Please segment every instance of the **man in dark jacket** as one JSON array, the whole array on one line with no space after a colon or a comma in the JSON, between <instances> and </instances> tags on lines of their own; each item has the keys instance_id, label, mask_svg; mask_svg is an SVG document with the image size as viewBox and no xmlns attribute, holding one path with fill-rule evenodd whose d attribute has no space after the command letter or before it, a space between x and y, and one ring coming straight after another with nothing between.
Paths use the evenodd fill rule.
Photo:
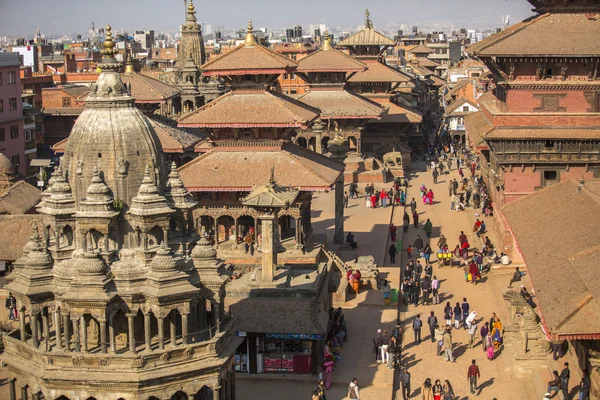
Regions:
<instances>
[{"instance_id":1,"label":"man in dark jacket","mask_svg":"<svg viewBox=\"0 0 600 400\"><path fill-rule=\"evenodd\" d=\"M570 376L569 362L564 362L564 367L560 374L561 382L561 389L563 393L563 397L565 400L570 398L569 397L569 391L568 387Z\"/></svg>"},{"instance_id":2,"label":"man in dark jacket","mask_svg":"<svg viewBox=\"0 0 600 400\"><path fill-rule=\"evenodd\" d=\"M413 328L415 341L417 345L421 343L421 334L422 322L419 315L417 315L412 324Z\"/></svg>"},{"instance_id":3,"label":"man in dark jacket","mask_svg":"<svg viewBox=\"0 0 600 400\"><path fill-rule=\"evenodd\" d=\"M403 367L400 374L400 380L403 399L403 400L407 400L410 397L411 393L410 384L411 378L411 374L407 371L406 367Z\"/></svg>"},{"instance_id":4,"label":"man in dark jacket","mask_svg":"<svg viewBox=\"0 0 600 400\"><path fill-rule=\"evenodd\" d=\"M416 240L415 238L414 246L412 246L416 249L418 256L417 254L417 258L420 257L420 253L422 252L424 245L422 238L421 239L420 235L417 235Z\"/></svg>"},{"instance_id":5,"label":"man in dark jacket","mask_svg":"<svg viewBox=\"0 0 600 400\"><path fill-rule=\"evenodd\" d=\"M7 297L5 302L5 306L9 311L9 319L12 320L16 319L16 307L17 307L16 303L16 299L12 293L9 293L8 297Z\"/></svg>"},{"instance_id":6,"label":"man in dark jacket","mask_svg":"<svg viewBox=\"0 0 600 400\"><path fill-rule=\"evenodd\" d=\"M430 301L429 298L431 287L431 282L430 277L426 275L423 279L421 283L421 289L423 293L423 299L422 304L425 305L426 303L428 306Z\"/></svg>"},{"instance_id":7,"label":"man in dark jacket","mask_svg":"<svg viewBox=\"0 0 600 400\"><path fill-rule=\"evenodd\" d=\"M431 311L427 321L430 331L431 341L435 343L435 329L438 324L438 321L436 316L435 316L433 311Z\"/></svg>"}]
</instances>

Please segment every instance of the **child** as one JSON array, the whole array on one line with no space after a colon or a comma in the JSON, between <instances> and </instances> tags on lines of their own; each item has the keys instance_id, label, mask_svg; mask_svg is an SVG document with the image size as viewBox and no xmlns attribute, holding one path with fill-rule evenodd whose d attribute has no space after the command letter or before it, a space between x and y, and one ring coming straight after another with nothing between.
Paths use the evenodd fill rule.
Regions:
<instances>
[{"instance_id":1,"label":"child","mask_svg":"<svg viewBox=\"0 0 600 400\"><path fill-rule=\"evenodd\" d=\"M412 258L412 249L413 251L412 245L411 247L410 244L406 250L407 252L407 256L410 261Z\"/></svg>"}]
</instances>

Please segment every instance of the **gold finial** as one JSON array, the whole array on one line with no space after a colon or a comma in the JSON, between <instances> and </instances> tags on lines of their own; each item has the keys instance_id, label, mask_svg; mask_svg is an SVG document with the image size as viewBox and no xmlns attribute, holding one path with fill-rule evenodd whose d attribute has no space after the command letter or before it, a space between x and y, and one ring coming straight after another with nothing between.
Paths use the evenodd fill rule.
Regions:
<instances>
[{"instance_id":1,"label":"gold finial","mask_svg":"<svg viewBox=\"0 0 600 400\"><path fill-rule=\"evenodd\" d=\"M328 30L326 30L324 34L324 37L323 50L330 50L332 49L330 36Z\"/></svg>"},{"instance_id":2,"label":"gold finial","mask_svg":"<svg viewBox=\"0 0 600 400\"><path fill-rule=\"evenodd\" d=\"M371 20L370 19L370 13L368 9L366 9L365 14L365 27L368 29L373 29L373 25Z\"/></svg>"},{"instance_id":3,"label":"gold finial","mask_svg":"<svg viewBox=\"0 0 600 400\"><path fill-rule=\"evenodd\" d=\"M247 46L253 46L257 44L256 40L253 33L253 29L252 20L249 20L248 25L247 32L244 45Z\"/></svg>"},{"instance_id":4,"label":"gold finial","mask_svg":"<svg viewBox=\"0 0 600 400\"><path fill-rule=\"evenodd\" d=\"M134 72L134 70L131 57L131 53L127 53L127 57L126 61L125 72L127 74L133 74Z\"/></svg>"},{"instance_id":5,"label":"gold finial","mask_svg":"<svg viewBox=\"0 0 600 400\"><path fill-rule=\"evenodd\" d=\"M103 41L103 46L105 50L104 49L103 54L108 55L113 55L112 50L114 49L114 45L115 45L112 34L112 29L110 25L106 25L106 35L104 43ZM105 53L108 51L112 51L109 54Z\"/></svg>"},{"instance_id":6,"label":"gold finial","mask_svg":"<svg viewBox=\"0 0 600 400\"><path fill-rule=\"evenodd\" d=\"M115 42L113 38L111 25L106 25L106 35L105 39L103 43L103 50L101 51L103 58L101 62L98 66L103 70L115 70L119 68L119 64L114 57L117 52L115 49Z\"/></svg>"}]
</instances>

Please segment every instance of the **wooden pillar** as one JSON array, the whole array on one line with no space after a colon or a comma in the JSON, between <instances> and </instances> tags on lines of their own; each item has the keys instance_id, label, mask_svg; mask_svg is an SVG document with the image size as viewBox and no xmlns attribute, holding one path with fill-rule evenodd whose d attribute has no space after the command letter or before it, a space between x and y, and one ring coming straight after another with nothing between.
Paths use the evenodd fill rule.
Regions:
<instances>
[{"instance_id":1,"label":"wooden pillar","mask_svg":"<svg viewBox=\"0 0 600 400\"><path fill-rule=\"evenodd\" d=\"M148 312L144 314L144 324L145 344L145 349L147 352L151 352L151 314Z\"/></svg>"},{"instance_id":2,"label":"wooden pillar","mask_svg":"<svg viewBox=\"0 0 600 400\"><path fill-rule=\"evenodd\" d=\"M127 314L128 324L128 333L129 349L132 353L136 354L135 332L134 322L135 314Z\"/></svg>"},{"instance_id":3,"label":"wooden pillar","mask_svg":"<svg viewBox=\"0 0 600 400\"><path fill-rule=\"evenodd\" d=\"M362 152L362 139L360 136L356 138L356 152L359 157Z\"/></svg>"},{"instance_id":4,"label":"wooden pillar","mask_svg":"<svg viewBox=\"0 0 600 400\"><path fill-rule=\"evenodd\" d=\"M26 385L21 388L21 399L24 400L28 400L28 386Z\"/></svg>"},{"instance_id":5,"label":"wooden pillar","mask_svg":"<svg viewBox=\"0 0 600 400\"><path fill-rule=\"evenodd\" d=\"M110 316L109 321L109 339L110 343L111 353L115 354L117 353L115 336L114 323L114 316Z\"/></svg>"},{"instance_id":6,"label":"wooden pillar","mask_svg":"<svg viewBox=\"0 0 600 400\"><path fill-rule=\"evenodd\" d=\"M218 217L215 216L213 219L214 223L214 241L216 247L218 244Z\"/></svg>"},{"instance_id":7,"label":"wooden pillar","mask_svg":"<svg viewBox=\"0 0 600 400\"><path fill-rule=\"evenodd\" d=\"M66 311L62 316L63 319L64 335L65 351L70 351L70 322L69 315Z\"/></svg>"},{"instance_id":8,"label":"wooden pillar","mask_svg":"<svg viewBox=\"0 0 600 400\"><path fill-rule=\"evenodd\" d=\"M221 386L217 386L213 388L213 400L220 400L220 392Z\"/></svg>"},{"instance_id":9,"label":"wooden pillar","mask_svg":"<svg viewBox=\"0 0 600 400\"><path fill-rule=\"evenodd\" d=\"M186 346L189 342L188 337L188 330L189 332L188 325L188 313L181 313L182 323L182 344Z\"/></svg>"},{"instance_id":10,"label":"wooden pillar","mask_svg":"<svg viewBox=\"0 0 600 400\"><path fill-rule=\"evenodd\" d=\"M174 309L171 313L170 318L170 343L171 347L175 347L176 345L176 313Z\"/></svg>"},{"instance_id":11,"label":"wooden pillar","mask_svg":"<svg viewBox=\"0 0 600 400\"><path fill-rule=\"evenodd\" d=\"M35 312L30 315L30 327L32 331L32 343L35 348L39 348L39 333L38 329L39 325L38 322L39 316L39 312Z\"/></svg>"},{"instance_id":12,"label":"wooden pillar","mask_svg":"<svg viewBox=\"0 0 600 400\"><path fill-rule=\"evenodd\" d=\"M107 336L106 327L106 321L104 320L99 320L100 330L100 337L101 351L103 354L107 354L107 347L106 334Z\"/></svg>"},{"instance_id":13,"label":"wooden pillar","mask_svg":"<svg viewBox=\"0 0 600 400\"><path fill-rule=\"evenodd\" d=\"M158 323L158 332L159 348L160 350L164 350L164 317L160 316L157 317Z\"/></svg>"},{"instance_id":14,"label":"wooden pillar","mask_svg":"<svg viewBox=\"0 0 600 400\"><path fill-rule=\"evenodd\" d=\"M54 312L54 324L55 334L56 346L59 350L60 349L62 348L62 344L61 325L61 318L60 311L61 310L57 309Z\"/></svg>"},{"instance_id":15,"label":"wooden pillar","mask_svg":"<svg viewBox=\"0 0 600 400\"><path fill-rule=\"evenodd\" d=\"M25 321L25 307L21 307L19 315L20 323L20 337L21 341L25 342L26 340Z\"/></svg>"},{"instance_id":16,"label":"wooden pillar","mask_svg":"<svg viewBox=\"0 0 600 400\"><path fill-rule=\"evenodd\" d=\"M87 321L84 315L83 314L80 318L81 340L81 344L82 352L87 353L88 349L87 330L87 325L88 327Z\"/></svg>"}]
</instances>

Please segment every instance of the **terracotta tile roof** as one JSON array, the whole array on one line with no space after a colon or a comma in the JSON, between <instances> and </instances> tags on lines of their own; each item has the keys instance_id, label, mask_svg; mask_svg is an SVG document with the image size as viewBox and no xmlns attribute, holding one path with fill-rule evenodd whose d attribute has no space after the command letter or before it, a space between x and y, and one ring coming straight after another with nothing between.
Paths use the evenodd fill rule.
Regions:
<instances>
[{"instance_id":1,"label":"terracotta tile roof","mask_svg":"<svg viewBox=\"0 0 600 400\"><path fill-rule=\"evenodd\" d=\"M42 108L41 112L45 115L50 116L48 115L55 116L78 116L82 113L85 107L57 107L56 108L50 107L46 107Z\"/></svg>"},{"instance_id":2,"label":"terracotta tile roof","mask_svg":"<svg viewBox=\"0 0 600 400\"><path fill-rule=\"evenodd\" d=\"M63 91L71 96L75 97L77 99L81 99L85 97L90 93L90 89L88 86L80 85L67 85L62 87L61 86L62 92Z\"/></svg>"},{"instance_id":3,"label":"terracotta tile roof","mask_svg":"<svg viewBox=\"0 0 600 400\"><path fill-rule=\"evenodd\" d=\"M0 193L0 214L13 214L11 215L23 214L32 209L41 199L41 191L32 185L22 180L15 183Z\"/></svg>"},{"instance_id":4,"label":"terracotta tile roof","mask_svg":"<svg viewBox=\"0 0 600 400\"><path fill-rule=\"evenodd\" d=\"M135 99L136 102L143 103L162 103L180 94L180 90L174 86L168 84L152 77L146 75L134 73L130 74L126 73L121 73L121 78L124 84L131 84L131 94Z\"/></svg>"},{"instance_id":5,"label":"terracotta tile roof","mask_svg":"<svg viewBox=\"0 0 600 400\"><path fill-rule=\"evenodd\" d=\"M182 166L178 170L186 188L190 191L251 191L253 186L260 186L269 180L272 166L275 170L275 178L280 186L290 186L307 191L316 191L329 190L344 169L343 164L304 148L290 143L272 142L270 144L235 141L230 148L220 147L222 144Z\"/></svg>"},{"instance_id":6,"label":"terracotta tile roof","mask_svg":"<svg viewBox=\"0 0 600 400\"><path fill-rule=\"evenodd\" d=\"M483 136L486 139L541 139L596 139L600 138L600 129L593 127L572 128L566 127L559 127L555 128L551 127L541 128L529 128L497 127Z\"/></svg>"},{"instance_id":7,"label":"terracotta tile roof","mask_svg":"<svg viewBox=\"0 0 600 400\"><path fill-rule=\"evenodd\" d=\"M312 90L296 98L297 100L320 110L321 118L326 119L332 118L334 119L357 118L378 118L383 111L382 107L378 104L367 99L367 98L346 90Z\"/></svg>"},{"instance_id":8,"label":"terracotta tile roof","mask_svg":"<svg viewBox=\"0 0 600 400\"><path fill-rule=\"evenodd\" d=\"M337 44L340 46L366 46L379 45L377 46L385 45L394 46L396 42L380 33L372 28L366 28L348 37Z\"/></svg>"},{"instance_id":9,"label":"terracotta tile roof","mask_svg":"<svg viewBox=\"0 0 600 400\"><path fill-rule=\"evenodd\" d=\"M68 137L56 143L52 146L52 150L56 153L64 154L68 141Z\"/></svg>"},{"instance_id":10,"label":"terracotta tile roof","mask_svg":"<svg viewBox=\"0 0 600 400\"><path fill-rule=\"evenodd\" d=\"M298 64L291 59L267 48L259 44L252 46L248 46L241 44L234 49L204 64L201 68L204 76L221 75L267 74L281 74L295 69Z\"/></svg>"},{"instance_id":11,"label":"terracotta tile roof","mask_svg":"<svg viewBox=\"0 0 600 400\"><path fill-rule=\"evenodd\" d=\"M446 108L445 113L448 115L452 114L455 111L460 107L465 106L463 105L468 104L475 108L479 109L479 106L475 103L463 97L460 97L462 98L456 100L450 105Z\"/></svg>"},{"instance_id":12,"label":"terracotta tile roof","mask_svg":"<svg viewBox=\"0 0 600 400\"><path fill-rule=\"evenodd\" d=\"M412 72L412 73L426 77L430 77L433 73L432 71L428 69L415 64L409 61L408 65L407 66L411 68Z\"/></svg>"},{"instance_id":13,"label":"terracotta tile roof","mask_svg":"<svg viewBox=\"0 0 600 400\"><path fill-rule=\"evenodd\" d=\"M268 91L255 90L251 91L234 90L222 96L200 108L180 118L178 123L178 127L208 128L232 127L236 128L259 127L305 127L318 116L319 111L310 107L287 96Z\"/></svg>"},{"instance_id":14,"label":"terracotta tile roof","mask_svg":"<svg viewBox=\"0 0 600 400\"><path fill-rule=\"evenodd\" d=\"M279 53L309 53L313 51L317 50L316 45L307 43L302 45L286 44L275 44L271 46L272 50L273 50Z\"/></svg>"},{"instance_id":15,"label":"terracotta tile roof","mask_svg":"<svg viewBox=\"0 0 600 400\"><path fill-rule=\"evenodd\" d=\"M36 221L39 226L43 226L42 217L38 214L28 214L26 215L9 215L11 216L0 215L0 243L3 243L0 247L0 260L9 261L14 261L18 259L22 256L22 249L27 243L32 233L31 222Z\"/></svg>"},{"instance_id":16,"label":"terracotta tile roof","mask_svg":"<svg viewBox=\"0 0 600 400\"><path fill-rule=\"evenodd\" d=\"M419 57L416 59L414 59L410 61L412 65L413 64L423 67L431 69L435 69L435 68L440 66L440 64L427 58L423 57Z\"/></svg>"},{"instance_id":17,"label":"terracotta tile roof","mask_svg":"<svg viewBox=\"0 0 600 400\"><path fill-rule=\"evenodd\" d=\"M488 150L489 148L483 138L489 132L494 129L494 127L489 120L488 120L483 112L480 111L469 115L465 117L464 121L466 132L468 136L471 140L476 149L481 150Z\"/></svg>"},{"instance_id":18,"label":"terracotta tile roof","mask_svg":"<svg viewBox=\"0 0 600 400\"><path fill-rule=\"evenodd\" d=\"M447 82L443 79L434 74L433 74L428 78L433 81L433 86L440 87L444 86Z\"/></svg>"},{"instance_id":19,"label":"terracotta tile roof","mask_svg":"<svg viewBox=\"0 0 600 400\"><path fill-rule=\"evenodd\" d=\"M178 128L175 126L170 126L165 122L160 121L154 118L150 118L149 120L155 131L161 143L162 148L164 153L181 153L187 150L193 149L195 145L206 137L206 134L197 132L196 130Z\"/></svg>"},{"instance_id":20,"label":"terracotta tile roof","mask_svg":"<svg viewBox=\"0 0 600 400\"><path fill-rule=\"evenodd\" d=\"M309 299L263 298L255 298L249 297L231 305L230 309L236 325L236 330L257 333L309 334L326 334L329 318L327 313L319 309L315 303Z\"/></svg>"},{"instance_id":21,"label":"terracotta tile roof","mask_svg":"<svg viewBox=\"0 0 600 400\"><path fill-rule=\"evenodd\" d=\"M425 45L421 44L415 46L408 49L407 48L407 53L418 54L430 54L434 52L433 50Z\"/></svg>"},{"instance_id":22,"label":"terracotta tile roof","mask_svg":"<svg viewBox=\"0 0 600 400\"><path fill-rule=\"evenodd\" d=\"M378 97L369 97L369 99L381 105L385 109L381 115L379 120L375 119L369 121L370 124L375 123L403 123L418 124L422 122L422 115L416 111L393 103L389 97L384 98Z\"/></svg>"},{"instance_id":23,"label":"terracotta tile roof","mask_svg":"<svg viewBox=\"0 0 600 400\"><path fill-rule=\"evenodd\" d=\"M597 228L598 216L600 212L600 180L587 181L582 189L578 191L579 183L572 180L566 180L509 203L503 208L503 212L515 236L527 266L534 288L542 319L549 334L575 336L585 339L592 339L588 335L595 335L595 339L600 338L600 320L597 315L600 304L600 277L597 272L597 261L600 254L600 232Z\"/></svg>"},{"instance_id":24,"label":"terracotta tile roof","mask_svg":"<svg viewBox=\"0 0 600 400\"><path fill-rule=\"evenodd\" d=\"M327 50L321 49L305 57L298 61L298 65L297 72L302 72L306 73L311 72L356 72L363 71L367 68L366 64L338 50L332 48Z\"/></svg>"},{"instance_id":25,"label":"terracotta tile roof","mask_svg":"<svg viewBox=\"0 0 600 400\"><path fill-rule=\"evenodd\" d=\"M352 83L391 82L389 83L405 82L409 82L413 80L402 72L389 67L379 62L367 64L368 68L361 72L355 74L348 79L348 82Z\"/></svg>"},{"instance_id":26,"label":"terracotta tile roof","mask_svg":"<svg viewBox=\"0 0 600 400\"><path fill-rule=\"evenodd\" d=\"M600 24L596 20L588 18L585 13L545 13L516 24L469 47L466 52L480 57L485 56L508 56L512 55L535 56L550 56L554 57L567 56L597 56L600 52L600 41L596 39L600 36Z\"/></svg>"}]
</instances>

